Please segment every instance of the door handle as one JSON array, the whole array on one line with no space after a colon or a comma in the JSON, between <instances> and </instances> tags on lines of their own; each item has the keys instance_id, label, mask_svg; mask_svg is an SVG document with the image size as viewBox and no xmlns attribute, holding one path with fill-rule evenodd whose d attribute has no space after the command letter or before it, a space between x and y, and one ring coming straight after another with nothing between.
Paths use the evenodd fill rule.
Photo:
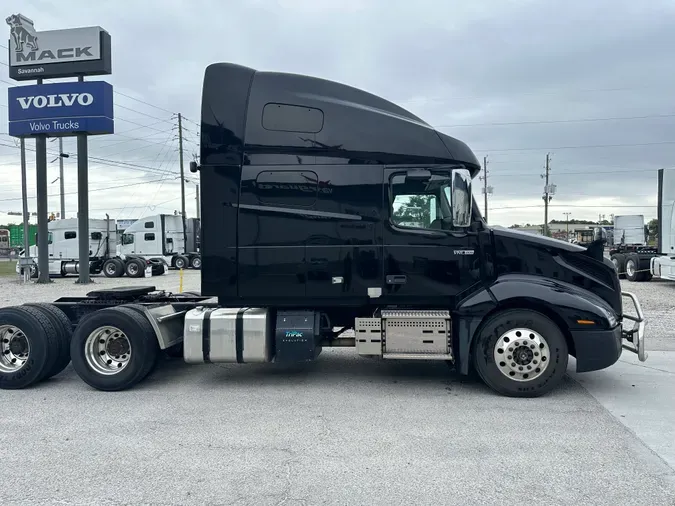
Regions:
<instances>
[{"instance_id":1,"label":"door handle","mask_svg":"<svg viewBox=\"0 0 675 506\"><path fill-rule=\"evenodd\" d=\"M387 275L386 278L386 283L389 284L404 284L408 281L406 275Z\"/></svg>"}]
</instances>

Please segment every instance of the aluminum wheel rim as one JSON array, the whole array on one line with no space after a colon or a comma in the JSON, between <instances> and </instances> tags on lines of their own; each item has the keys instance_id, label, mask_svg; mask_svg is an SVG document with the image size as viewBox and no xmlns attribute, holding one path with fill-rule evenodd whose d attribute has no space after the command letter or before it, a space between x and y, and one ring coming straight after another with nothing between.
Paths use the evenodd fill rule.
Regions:
<instances>
[{"instance_id":1,"label":"aluminum wheel rim","mask_svg":"<svg viewBox=\"0 0 675 506\"><path fill-rule=\"evenodd\" d=\"M525 328L515 328L506 332L498 339L494 349L494 359L498 369L503 375L514 381L526 382L535 380L545 372L550 362L550 349L544 337L536 331Z\"/></svg>"},{"instance_id":2,"label":"aluminum wheel rim","mask_svg":"<svg viewBox=\"0 0 675 506\"><path fill-rule=\"evenodd\" d=\"M129 274L134 275L138 273L139 271L137 264L133 263L132 263L128 265L127 269Z\"/></svg>"},{"instance_id":3,"label":"aluminum wheel rim","mask_svg":"<svg viewBox=\"0 0 675 506\"><path fill-rule=\"evenodd\" d=\"M90 334L85 342L85 355L87 362L91 369L100 374L107 375L112 375L117 374L125 369L129 362L131 355L131 345L127 336L118 328L111 326L104 326L95 330Z\"/></svg>"},{"instance_id":4,"label":"aluminum wheel rim","mask_svg":"<svg viewBox=\"0 0 675 506\"><path fill-rule=\"evenodd\" d=\"M116 273L116 266L112 263L109 263L106 267L106 273L111 275Z\"/></svg>"},{"instance_id":5,"label":"aluminum wheel rim","mask_svg":"<svg viewBox=\"0 0 675 506\"><path fill-rule=\"evenodd\" d=\"M4 325L0 327L0 372L9 373L15 372L22 368L28 359L30 352L30 344L27 338L21 329L12 325Z\"/></svg>"},{"instance_id":6,"label":"aluminum wheel rim","mask_svg":"<svg viewBox=\"0 0 675 506\"><path fill-rule=\"evenodd\" d=\"M201 266L201 260L197 259L196 258L193 262L193 266L196 268L202 267Z\"/></svg>"},{"instance_id":7,"label":"aluminum wheel rim","mask_svg":"<svg viewBox=\"0 0 675 506\"><path fill-rule=\"evenodd\" d=\"M176 263L176 267L180 269L185 267L185 263L181 260L177 260Z\"/></svg>"},{"instance_id":8,"label":"aluminum wheel rim","mask_svg":"<svg viewBox=\"0 0 675 506\"><path fill-rule=\"evenodd\" d=\"M631 260L629 260L626 264L626 274L630 276L632 276L635 274L635 270L636 271L634 262Z\"/></svg>"}]
</instances>

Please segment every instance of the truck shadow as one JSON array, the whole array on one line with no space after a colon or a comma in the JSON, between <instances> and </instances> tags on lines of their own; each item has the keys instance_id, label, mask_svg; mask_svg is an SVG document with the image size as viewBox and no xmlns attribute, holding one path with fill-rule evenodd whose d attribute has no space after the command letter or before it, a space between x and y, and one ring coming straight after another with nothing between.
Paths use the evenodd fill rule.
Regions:
<instances>
[{"instance_id":1,"label":"truck shadow","mask_svg":"<svg viewBox=\"0 0 675 506\"><path fill-rule=\"evenodd\" d=\"M153 373L133 390L155 389L164 384L197 385L204 388L225 388L229 390L244 390L255 388L329 388L339 385L347 391L354 391L361 385L391 390L400 387L419 392L436 392L442 387L448 395L472 394L487 397L499 397L474 376L463 376L444 362L428 361L397 361L359 357L347 350L324 350L316 361L297 364L218 364L188 365L180 359L162 359ZM571 389L577 390L579 385L567 376L560 387L545 397L564 395Z\"/></svg>"}]
</instances>

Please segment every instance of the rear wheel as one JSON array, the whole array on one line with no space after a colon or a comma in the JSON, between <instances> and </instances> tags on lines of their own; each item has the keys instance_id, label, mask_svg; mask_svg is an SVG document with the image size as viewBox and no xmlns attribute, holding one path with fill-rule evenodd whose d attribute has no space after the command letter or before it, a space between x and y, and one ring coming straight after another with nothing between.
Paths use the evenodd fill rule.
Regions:
<instances>
[{"instance_id":1,"label":"rear wheel","mask_svg":"<svg viewBox=\"0 0 675 506\"><path fill-rule=\"evenodd\" d=\"M191 263L191 267L198 270L201 269L202 262L201 261L201 257L199 256L195 256L194 258L193 256Z\"/></svg>"},{"instance_id":2,"label":"rear wheel","mask_svg":"<svg viewBox=\"0 0 675 506\"><path fill-rule=\"evenodd\" d=\"M131 259L126 263L125 270L126 275L131 278L139 278L144 275L145 265L140 259Z\"/></svg>"},{"instance_id":3,"label":"rear wheel","mask_svg":"<svg viewBox=\"0 0 675 506\"><path fill-rule=\"evenodd\" d=\"M48 317L35 308L24 306L18 307L8 307L0 309L0 389L18 389L27 387L42 380L54 368L58 354L58 335L56 329Z\"/></svg>"},{"instance_id":4,"label":"rear wheel","mask_svg":"<svg viewBox=\"0 0 675 506\"><path fill-rule=\"evenodd\" d=\"M72 325L66 314L53 304L43 303L27 303L23 307L33 307L45 315L51 322L57 332L56 349L56 359L51 369L47 371L43 379L49 378L58 374L64 370L70 362L70 342L73 334Z\"/></svg>"},{"instance_id":5,"label":"rear wheel","mask_svg":"<svg viewBox=\"0 0 675 506\"><path fill-rule=\"evenodd\" d=\"M640 260L637 254L631 254L626 257L626 279L635 282L644 281L646 277L646 272L640 269Z\"/></svg>"},{"instance_id":6,"label":"rear wheel","mask_svg":"<svg viewBox=\"0 0 675 506\"><path fill-rule=\"evenodd\" d=\"M103 265L103 271L105 276L109 278L114 278L122 276L124 273L124 265L120 260L118 263L117 259L107 259Z\"/></svg>"},{"instance_id":7,"label":"rear wheel","mask_svg":"<svg viewBox=\"0 0 675 506\"><path fill-rule=\"evenodd\" d=\"M482 380L495 391L503 395L514 397L538 397L554 389L561 381L567 369L568 357L568 348L564 336L555 323L542 314L531 310L520 309L503 311L492 316L481 329L476 339L473 354L474 365Z\"/></svg>"},{"instance_id":8,"label":"rear wheel","mask_svg":"<svg viewBox=\"0 0 675 506\"><path fill-rule=\"evenodd\" d=\"M613 263L620 279L625 279L625 266L626 260L624 254L616 253L611 256L611 260Z\"/></svg>"},{"instance_id":9,"label":"rear wheel","mask_svg":"<svg viewBox=\"0 0 675 506\"><path fill-rule=\"evenodd\" d=\"M156 362L159 349L153 330L147 319L134 309L126 307L118 307L99 310L92 314L77 327L71 342L71 355L74 369L84 382L97 389L107 391L116 391L131 388L146 377Z\"/></svg>"},{"instance_id":10,"label":"rear wheel","mask_svg":"<svg viewBox=\"0 0 675 506\"><path fill-rule=\"evenodd\" d=\"M174 262L174 266L178 269L185 269L188 265L189 264L188 259L184 256L180 255L175 258Z\"/></svg>"}]
</instances>

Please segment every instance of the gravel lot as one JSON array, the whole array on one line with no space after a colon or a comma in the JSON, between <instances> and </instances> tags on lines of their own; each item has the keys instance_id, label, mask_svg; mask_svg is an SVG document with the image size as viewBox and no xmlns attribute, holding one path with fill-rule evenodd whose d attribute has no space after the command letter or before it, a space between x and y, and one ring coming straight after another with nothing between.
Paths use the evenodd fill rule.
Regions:
<instances>
[{"instance_id":1,"label":"gravel lot","mask_svg":"<svg viewBox=\"0 0 675 506\"><path fill-rule=\"evenodd\" d=\"M646 345L648 350L675 351L675 282L654 279L648 282L630 282L625 280L621 281L622 289L633 293L638 297L647 321L646 331L647 337Z\"/></svg>"},{"instance_id":2,"label":"gravel lot","mask_svg":"<svg viewBox=\"0 0 675 506\"><path fill-rule=\"evenodd\" d=\"M238 505L397 504L506 504L535 501L541 504L608 505L675 504L675 472L615 416L569 376L555 393L540 399L517 400L495 396L483 386L451 374L444 364L377 361L357 357L349 350L325 350L317 362L297 366L259 365L188 366L179 360L164 360L155 373L129 392L107 393L92 390L78 378L70 367L50 381L24 391L0 391L4 402L0 411L0 460L4 464L2 505L67 504ZM72 279L57 279L54 284L23 286L12 278L0 279L1 305L51 299L121 284L148 285L176 291L180 285L177 272L141 280L96 278L94 285L78 286ZM654 334L667 347L675 336L669 310L675 282L625 283L639 297L650 321L650 350ZM199 272L185 272L184 290L199 290ZM621 379L619 370L610 368L589 378ZM629 393L638 394L641 386L634 381Z\"/></svg>"}]
</instances>

